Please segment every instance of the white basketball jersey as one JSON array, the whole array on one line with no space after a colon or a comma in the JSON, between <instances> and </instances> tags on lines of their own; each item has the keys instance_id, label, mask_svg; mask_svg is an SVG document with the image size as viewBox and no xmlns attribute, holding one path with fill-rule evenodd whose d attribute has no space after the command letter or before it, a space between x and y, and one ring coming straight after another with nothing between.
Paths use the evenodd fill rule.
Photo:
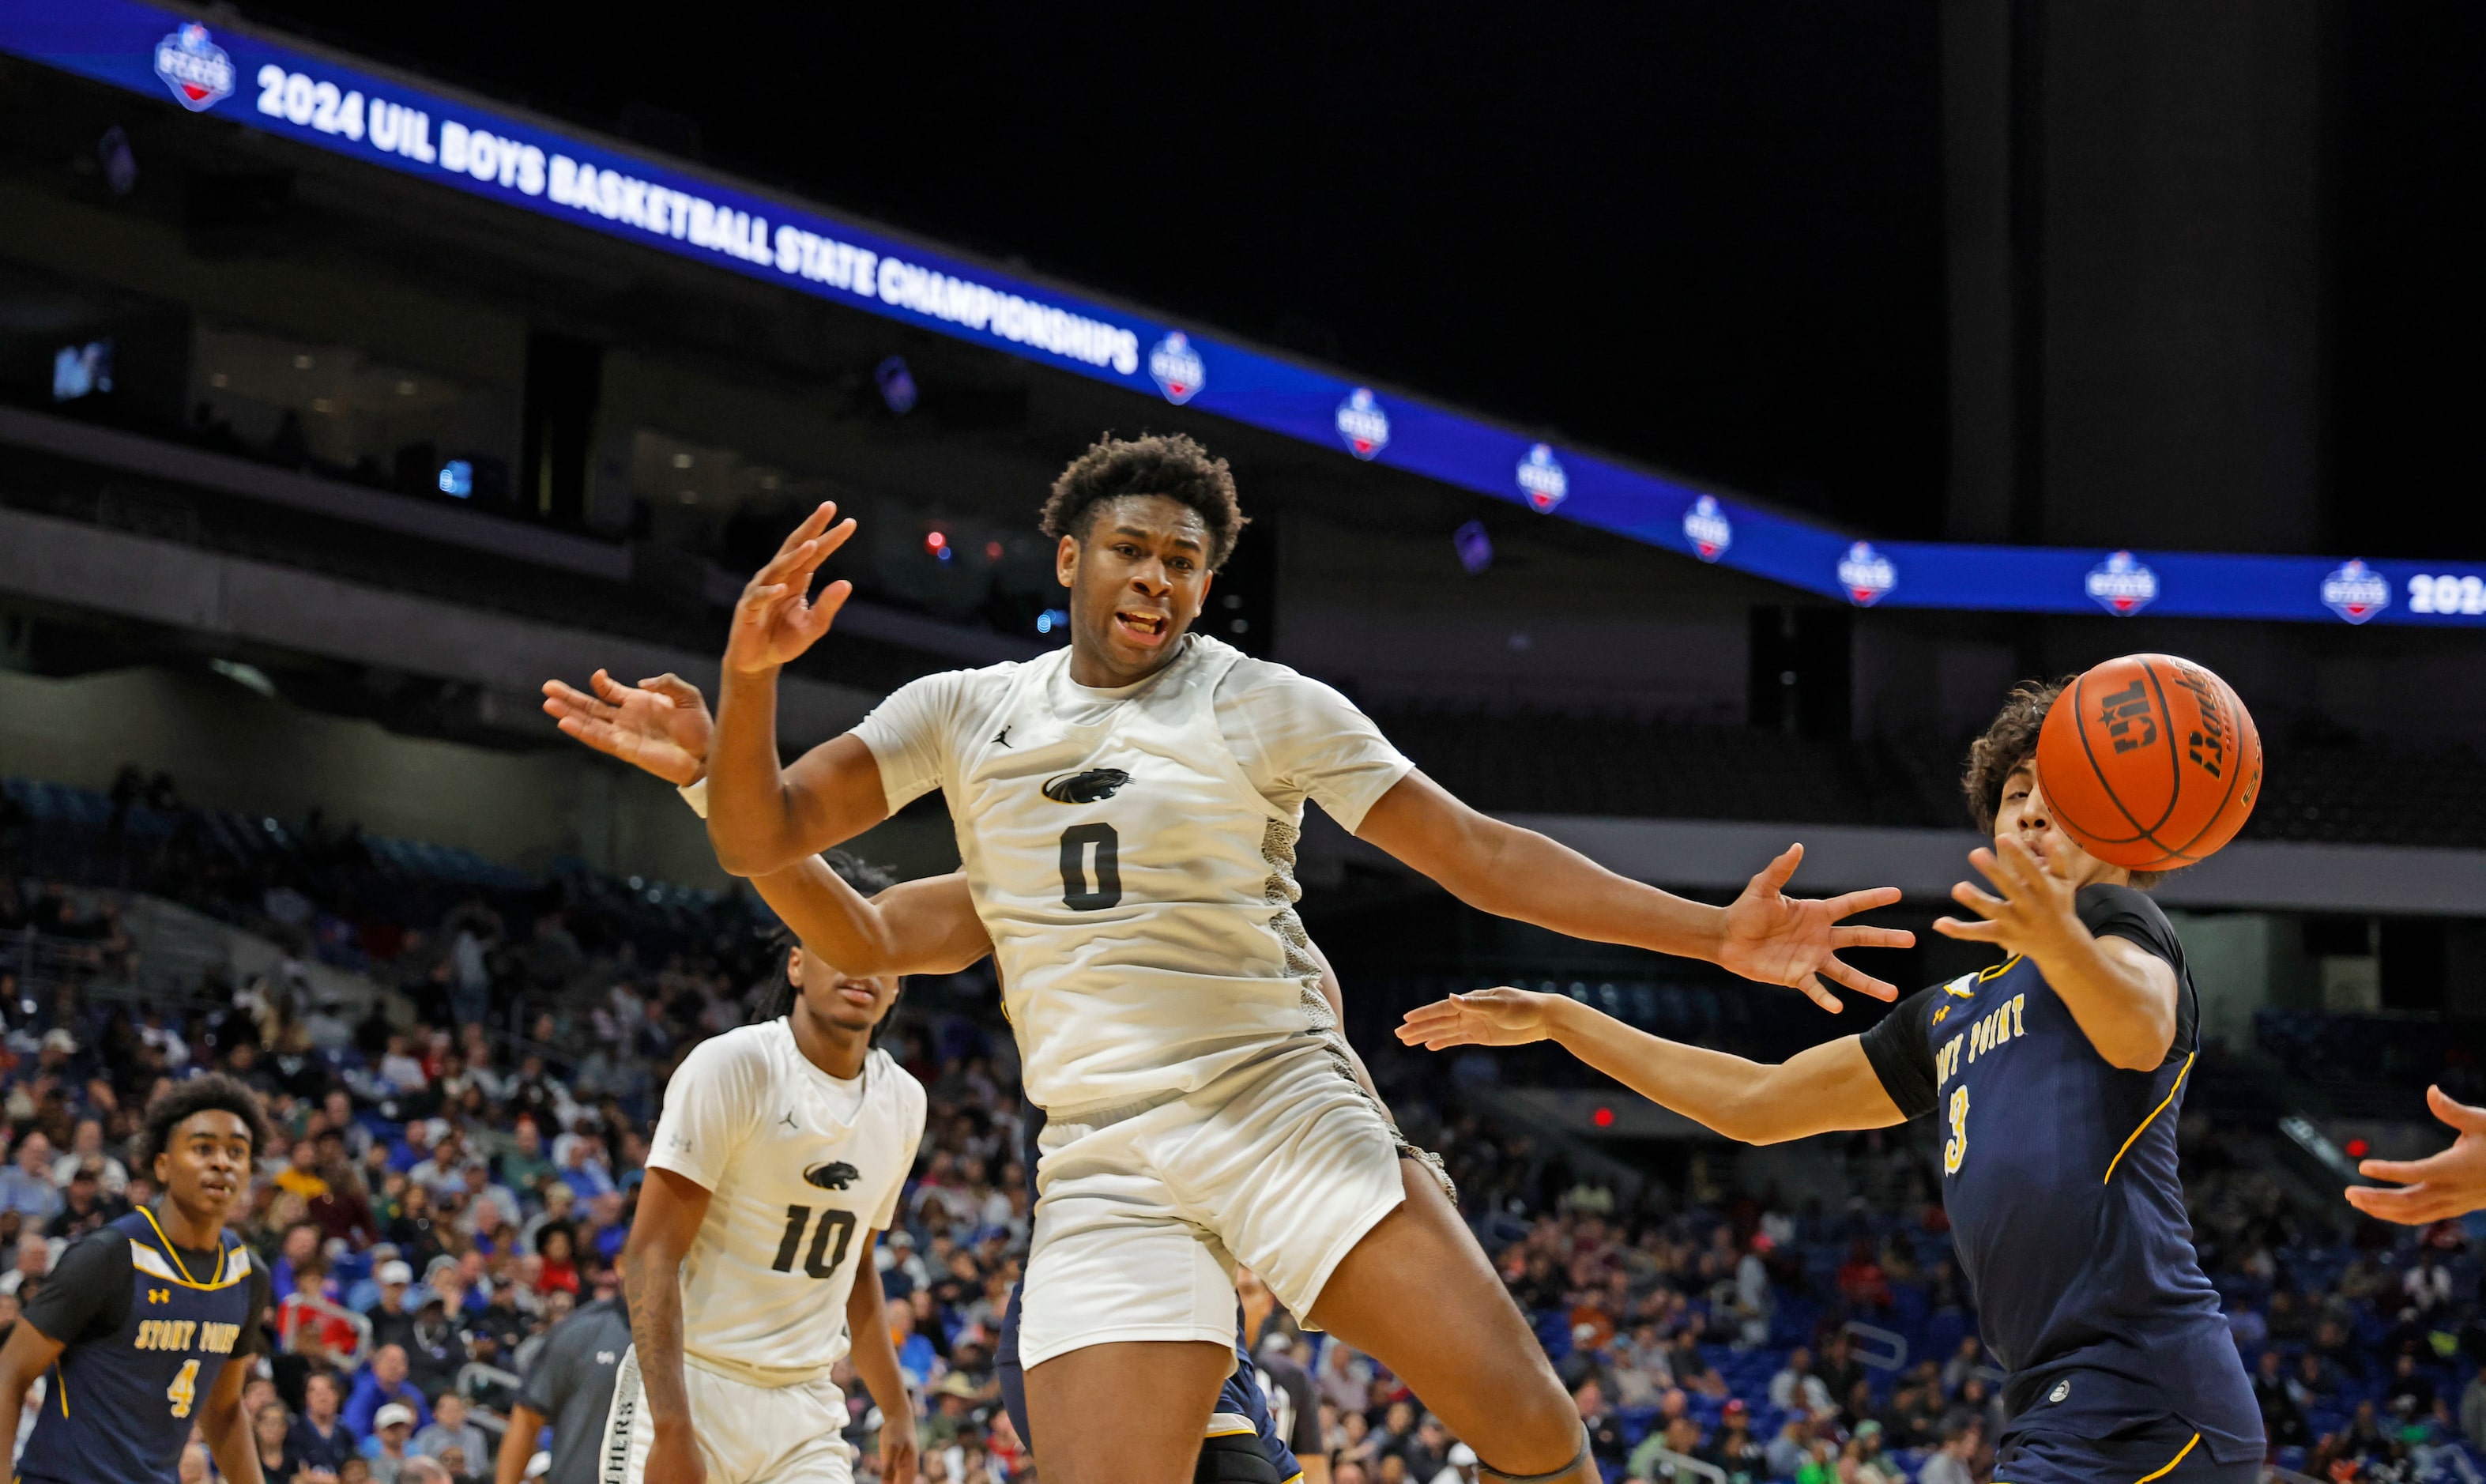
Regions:
<instances>
[{"instance_id":1,"label":"white basketball jersey","mask_svg":"<svg viewBox=\"0 0 2486 1484\"><path fill-rule=\"evenodd\" d=\"M867 1055L860 1098L803 1056L783 1018L728 1031L694 1048L667 1086L649 1164L675 1171L712 1191L710 1205L681 1272L685 1356L763 1385L787 1385L822 1376L848 1351L845 1307L858 1266L872 1262L871 1232L888 1227L922 1140L926 1097L920 1084L880 1049Z\"/></svg>"},{"instance_id":2,"label":"white basketball jersey","mask_svg":"<svg viewBox=\"0 0 2486 1484\"><path fill-rule=\"evenodd\" d=\"M1213 693L1241 654L1215 640L1193 637L1179 658L1124 699L1100 706L1067 682L1067 647L1018 667L987 713L999 726L956 738L950 800L963 865L981 917L993 940L1030 1098L1058 1116L1196 1087L1312 1025L1322 1004L1314 965L1296 948L1291 866L1299 818L1268 801L1244 775L1217 724Z\"/></svg>"}]
</instances>

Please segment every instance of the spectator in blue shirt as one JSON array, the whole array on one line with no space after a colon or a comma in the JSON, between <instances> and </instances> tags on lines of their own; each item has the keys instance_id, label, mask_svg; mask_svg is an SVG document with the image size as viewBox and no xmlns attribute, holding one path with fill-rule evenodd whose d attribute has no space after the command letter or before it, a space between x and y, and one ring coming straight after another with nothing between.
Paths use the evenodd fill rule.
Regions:
<instances>
[{"instance_id":1,"label":"spectator in blue shirt","mask_svg":"<svg viewBox=\"0 0 2486 1484\"><path fill-rule=\"evenodd\" d=\"M344 1424L357 1435L368 1436L373 1431L373 1418L382 1406L395 1402L408 1407L414 1415L413 1425L417 1430L430 1422L428 1406L420 1389L408 1378L409 1365L406 1351L398 1344L383 1344L374 1351L368 1366L358 1375L342 1414Z\"/></svg>"}]
</instances>

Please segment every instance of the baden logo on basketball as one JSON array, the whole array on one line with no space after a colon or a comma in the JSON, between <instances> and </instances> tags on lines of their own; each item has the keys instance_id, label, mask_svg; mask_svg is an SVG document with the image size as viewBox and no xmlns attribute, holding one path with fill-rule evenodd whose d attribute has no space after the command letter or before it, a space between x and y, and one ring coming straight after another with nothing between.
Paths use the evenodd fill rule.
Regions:
<instances>
[{"instance_id":1,"label":"baden logo on basketball","mask_svg":"<svg viewBox=\"0 0 2486 1484\"><path fill-rule=\"evenodd\" d=\"M1041 785L1041 795L1054 802L1072 805L1091 803L1111 798L1132 779L1123 769L1097 768L1053 777Z\"/></svg>"},{"instance_id":2,"label":"baden logo on basketball","mask_svg":"<svg viewBox=\"0 0 2486 1484\"><path fill-rule=\"evenodd\" d=\"M2227 683L2203 667L2174 656L2146 653L2099 664L2068 684L2044 719L2036 751L2036 773L2053 824L2094 857L2138 871L2167 871L2196 863L2220 849L2242 828L2257 800L2262 771L2260 744L2251 718Z\"/></svg>"}]
</instances>

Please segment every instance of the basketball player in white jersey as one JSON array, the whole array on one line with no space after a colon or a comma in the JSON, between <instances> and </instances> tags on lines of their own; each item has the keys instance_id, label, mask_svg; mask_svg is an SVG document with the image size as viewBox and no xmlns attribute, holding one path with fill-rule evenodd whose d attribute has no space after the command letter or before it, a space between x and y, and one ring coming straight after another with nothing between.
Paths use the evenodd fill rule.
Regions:
<instances>
[{"instance_id":1,"label":"basketball player in white jersey","mask_svg":"<svg viewBox=\"0 0 2486 1484\"><path fill-rule=\"evenodd\" d=\"M1541 1484L1596 1477L1577 1411L1434 1172L1403 1153L1387 1118L1350 1077L1293 909L1292 853L1305 798L1475 906L1573 934L1705 959L1838 1005L1815 974L1889 1000L1895 992L1838 960L1838 948L1911 944L1908 933L1838 924L1849 914L1898 899L1891 888L1815 903L1782 894L1801 850L1781 856L1726 909L1694 903L1617 877L1547 838L1478 815L1423 777L1336 691L1187 631L1243 524L1228 469L1185 437L1103 441L1064 471L1044 511L1072 615L1072 645L1030 663L933 675L902 687L858 728L781 770L776 751L775 673L824 635L848 585L807 595L816 568L854 530L821 506L745 590L731 629L709 782L710 838L729 871L766 875L861 832L934 786L946 792L974 902L998 954L1029 1094L1048 1114L1022 1333L1030 1405L1050 1484L1183 1484L1230 1358L1233 1264L1248 1263L1290 1309L1388 1364L1486 1461L1489 1476ZM876 972L870 903L835 953L855 972Z\"/></svg>"},{"instance_id":2,"label":"basketball player in white jersey","mask_svg":"<svg viewBox=\"0 0 2486 1484\"><path fill-rule=\"evenodd\" d=\"M669 1080L622 1263L634 1342L619 1375L601 1455L602 1484L843 1484L852 1478L845 1398L828 1377L837 1360L848 1357L891 1423L879 1432L882 1478L911 1484L917 1460L912 1399L898 1365L872 1253L912 1168L926 1118L925 1089L870 1038L897 997L897 979L844 975L799 947L788 950L783 986L758 1021L697 1045Z\"/></svg>"}]
</instances>

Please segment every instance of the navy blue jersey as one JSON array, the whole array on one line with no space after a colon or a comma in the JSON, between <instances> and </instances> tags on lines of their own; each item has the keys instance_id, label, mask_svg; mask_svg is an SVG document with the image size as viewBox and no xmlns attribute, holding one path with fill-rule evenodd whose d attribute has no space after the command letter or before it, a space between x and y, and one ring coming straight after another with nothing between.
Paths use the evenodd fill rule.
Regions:
<instances>
[{"instance_id":1,"label":"navy blue jersey","mask_svg":"<svg viewBox=\"0 0 2486 1484\"><path fill-rule=\"evenodd\" d=\"M23 1320L65 1346L50 1379L50 1388L17 1465L20 1478L70 1484L102 1479L147 1484L177 1479L180 1456L197 1417L228 1361L264 1348L261 1315L272 1286L246 1245L226 1232L216 1252L177 1250L161 1233L150 1212L142 1207L90 1234L65 1254L59 1270L26 1309Z\"/></svg>"},{"instance_id":2,"label":"navy blue jersey","mask_svg":"<svg viewBox=\"0 0 2486 1484\"><path fill-rule=\"evenodd\" d=\"M2223 1462L2262 1455L2259 1413L2213 1288L2197 1262L2179 1178L2176 1129L2185 1084L2197 1053L2197 1003L2179 940L2154 901L2125 886L2089 886L2077 894L2079 917L2093 935L2122 937L2169 963L2178 981L2177 1031L2164 1063L2148 1072L2117 1069L2099 1055L2035 964L2020 957L1912 996L1862 1039L1879 1079L1904 1114L1940 1117L1944 1193L1957 1251L1977 1302L1981 1338L2006 1369L2007 1436L2033 1430L2097 1439L2148 1419L2174 1416L2201 1433L2206 1449Z\"/></svg>"},{"instance_id":3,"label":"navy blue jersey","mask_svg":"<svg viewBox=\"0 0 2486 1484\"><path fill-rule=\"evenodd\" d=\"M1208 1435L1212 1441L1241 1433L1233 1418L1248 1420L1259 1452L1275 1470L1280 1484L1291 1484L1303 1471L1261 1389L1258 1374L1245 1345L1239 1303L1235 1368L1226 1379L1213 1413ZM1034 1446L1025 1402L1024 1371L1018 1355L1022 1285L1014 1285L1007 1305L996 1351L996 1361L1006 1408L1024 1443ZM1042 1111L1022 1100L1022 1166L1032 1197L1036 1195L1038 1140L1046 1117ZM1308 1426L1312 1436L1317 1438L1318 1418L1299 1406L1289 1405L1289 1415L1300 1423L1295 1437L1305 1436L1300 1427ZM1202 1479L1211 1476L1217 1462L1211 1450L1203 1449L1200 1472Z\"/></svg>"}]
</instances>

